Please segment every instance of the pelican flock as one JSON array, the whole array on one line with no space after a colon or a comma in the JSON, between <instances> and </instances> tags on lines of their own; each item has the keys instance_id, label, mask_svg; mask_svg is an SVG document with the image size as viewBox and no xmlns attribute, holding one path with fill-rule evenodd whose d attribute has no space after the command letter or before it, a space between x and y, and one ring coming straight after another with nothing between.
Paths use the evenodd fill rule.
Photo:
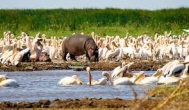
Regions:
<instances>
[{"instance_id":1,"label":"pelican flock","mask_svg":"<svg viewBox=\"0 0 189 110\"><path fill-rule=\"evenodd\" d=\"M88 74L88 85L105 85L108 83L112 85L143 84L170 84L177 83L181 80L188 79L189 57L189 35L187 34L188 30L184 29L184 32L180 35L173 35L170 31L170 33L165 32L164 34L155 34L154 36L142 35L135 37L130 36L128 33L124 37L116 36L105 36L101 37L93 32L91 35L98 47L98 54L100 62L105 62L109 61L122 62L122 65L114 68L111 73L105 72L107 71L102 72L102 78L98 80L92 79L92 74L89 67L85 68ZM54 36L50 37L44 34L38 33L34 36L29 36L26 32L22 32L21 35L16 37L14 34L9 31L3 33L4 37L0 39L0 63L4 65L13 65L18 66L21 62L36 61L47 61L58 60L62 59L61 52L61 44L63 40L67 38L67 36L62 36L61 40ZM125 59L129 59L150 60L160 60L158 61L167 60L171 61L162 67L157 70L152 76L147 76L144 71L141 71L136 74L133 74L130 68L135 62L130 62L126 64ZM74 75L70 77L65 77L61 79L57 84L61 86L66 85L79 85L84 83L76 76L78 75ZM9 83L10 84L16 83L16 81L12 79L7 79L2 77L0 80L0 86L3 86ZM87 59L85 55L76 57L81 60Z\"/></svg>"},{"instance_id":2,"label":"pelican flock","mask_svg":"<svg viewBox=\"0 0 189 110\"><path fill-rule=\"evenodd\" d=\"M165 32L164 34L155 34L153 38L153 36L142 35L135 37L130 36L127 33L125 37L115 36L106 36L101 37L93 32L92 37L96 43L98 47L99 59L101 61L120 61L126 58L132 59L151 60L183 60L187 57L189 53L188 49L189 45L189 35L183 32L181 35L174 35L170 33ZM4 32L4 37L0 39L0 60L2 64L11 65L17 65L23 61L28 61L32 60L37 61L50 61L56 59L61 59L61 44L62 40L67 38L67 36L62 36L62 38L58 40L55 36L49 37L44 34L37 33L36 36L30 36L26 33L22 31L21 36L16 36L9 31ZM40 54L44 53L48 54L49 59L41 59ZM84 56L78 56L81 60L87 58Z\"/></svg>"}]
</instances>

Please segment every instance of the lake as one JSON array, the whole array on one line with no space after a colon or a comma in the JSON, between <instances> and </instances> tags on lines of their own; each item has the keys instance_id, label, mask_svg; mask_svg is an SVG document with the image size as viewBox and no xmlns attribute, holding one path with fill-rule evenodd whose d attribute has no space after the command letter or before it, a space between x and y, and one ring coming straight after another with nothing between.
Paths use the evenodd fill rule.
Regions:
<instances>
[{"instance_id":1,"label":"lake","mask_svg":"<svg viewBox=\"0 0 189 110\"><path fill-rule=\"evenodd\" d=\"M111 98L132 99L134 99L133 91L132 88L133 88L136 93L137 91L137 98L141 98L145 97L145 91L152 87L148 86L136 85L128 86L130 85L111 86L107 84L108 85L87 86L88 76L86 71L60 70L45 70L43 71L27 71L5 72L0 72L0 74L6 74L8 78L15 79L18 83L21 86L17 88L10 88L8 87L0 88L0 102L5 101L18 102L25 101L30 102L37 101L43 99L53 100L58 99L67 99L71 98L71 99L92 98L105 98L103 99ZM58 86L57 84L60 79L66 76L73 76L71 75L76 74L84 83L84 85L64 86ZM95 80L102 78L102 71L91 71L92 75ZM154 73L154 71L145 71L146 74L150 75Z\"/></svg>"}]
</instances>

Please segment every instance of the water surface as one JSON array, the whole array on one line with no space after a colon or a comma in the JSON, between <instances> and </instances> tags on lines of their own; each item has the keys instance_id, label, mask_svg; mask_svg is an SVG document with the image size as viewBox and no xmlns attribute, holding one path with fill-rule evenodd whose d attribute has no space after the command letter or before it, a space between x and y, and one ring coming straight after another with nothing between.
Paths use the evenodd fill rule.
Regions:
<instances>
[{"instance_id":1,"label":"water surface","mask_svg":"<svg viewBox=\"0 0 189 110\"><path fill-rule=\"evenodd\" d=\"M0 88L0 101L9 101L13 102L28 101L37 101L43 99L54 100L59 98L60 99L66 99L71 98L71 99L92 98L105 98L103 99L111 98L132 99L134 99L132 89L133 88L136 93L137 91L137 97L140 98L145 97L145 93L148 88L149 90L149 86L135 85L132 86L132 87L128 85L116 86L103 85L89 86L87 84L88 79L86 71L61 70L47 70L43 71L31 71L5 72L0 72L0 74L6 74L9 78L14 79L20 84L20 87L16 88ZM57 84L60 79L66 76L73 76L71 75L76 74L84 83L84 85L64 86L58 86ZM102 78L102 71L91 71L92 73L93 79L98 79ZM146 71L144 72L150 75L155 72L153 71Z\"/></svg>"}]
</instances>

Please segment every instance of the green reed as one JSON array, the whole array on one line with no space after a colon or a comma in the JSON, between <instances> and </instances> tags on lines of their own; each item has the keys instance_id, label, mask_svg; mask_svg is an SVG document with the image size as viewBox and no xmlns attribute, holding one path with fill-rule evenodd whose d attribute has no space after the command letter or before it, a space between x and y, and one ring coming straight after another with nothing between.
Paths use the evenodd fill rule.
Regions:
<instances>
[{"instance_id":1,"label":"green reed","mask_svg":"<svg viewBox=\"0 0 189 110\"><path fill-rule=\"evenodd\" d=\"M153 37L156 32L163 34L165 30L166 31L172 31L173 34L181 34L185 28L189 28L189 8L167 9L158 10L152 11L147 10L131 9L120 9L108 8L104 9L38 9L6 10L0 10L0 33L2 33L0 37L2 37L3 32L9 30L18 36L23 30L29 34L34 35L38 32L44 33L50 36L58 36L58 37L71 35L73 33L79 33L83 32L90 35L93 31L97 34L101 36L111 35L112 36L118 35L124 37L128 33L135 37L142 34L147 34Z\"/></svg>"}]
</instances>

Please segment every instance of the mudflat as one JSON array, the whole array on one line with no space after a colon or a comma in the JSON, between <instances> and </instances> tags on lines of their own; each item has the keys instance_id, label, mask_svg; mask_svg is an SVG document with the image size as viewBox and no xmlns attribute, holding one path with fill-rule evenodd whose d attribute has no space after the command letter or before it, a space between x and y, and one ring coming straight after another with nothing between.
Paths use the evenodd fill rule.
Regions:
<instances>
[{"instance_id":1,"label":"mudflat","mask_svg":"<svg viewBox=\"0 0 189 110\"><path fill-rule=\"evenodd\" d=\"M90 66L91 70L112 70L116 67L120 65L121 65L121 61L119 62L110 61L106 62L63 62L59 60L54 60L51 62L21 62L21 64L17 66L9 65L4 65L0 64L0 71L28 71L45 70L59 70L68 69L72 69L80 71L85 70L86 67L89 66ZM138 71L142 70L143 71L155 71L159 68L160 68L168 62L169 61L157 61L139 60L126 60L126 63L133 62L135 63L131 66L132 71L133 70Z\"/></svg>"}]
</instances>

